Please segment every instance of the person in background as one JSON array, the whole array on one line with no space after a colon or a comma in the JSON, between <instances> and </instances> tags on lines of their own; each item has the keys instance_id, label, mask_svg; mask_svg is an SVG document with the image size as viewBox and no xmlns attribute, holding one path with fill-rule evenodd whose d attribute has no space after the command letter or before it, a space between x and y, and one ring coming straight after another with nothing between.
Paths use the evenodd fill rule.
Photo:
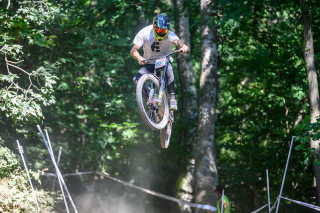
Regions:
<instances>
[{"instance_id":1,"label":"person in background","mask_svg":"<svg viewBox=\"0 0 320 213\"><path fill-rule=\"evenodd\" d=\"M222 194L225 189L225 186L223 185L217 185L215 189L216 194L218 195L219 199L217 203L218 213L221 213L222 211ZM231 208L229 199L227 198L225 194L224 193L223 204L223 213L229 213L231 212Z\"/></svg>"}]
</instances>

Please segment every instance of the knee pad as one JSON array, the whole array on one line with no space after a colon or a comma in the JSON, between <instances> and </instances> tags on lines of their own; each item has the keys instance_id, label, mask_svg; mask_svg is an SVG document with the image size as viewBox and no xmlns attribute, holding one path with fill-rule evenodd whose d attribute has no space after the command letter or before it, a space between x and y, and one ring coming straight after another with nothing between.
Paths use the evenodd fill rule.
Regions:
<instances>
[{"instance_id":1,"label":"knee pad","mask_svg":"<svg viewBox=\"0 0 320 213\"><path fill-rule=\"evenodd\" d=\"M135 86L137 86L138 80L135 76L133 79L133 84L134 82Z\"/></svg>"}]
</instances>

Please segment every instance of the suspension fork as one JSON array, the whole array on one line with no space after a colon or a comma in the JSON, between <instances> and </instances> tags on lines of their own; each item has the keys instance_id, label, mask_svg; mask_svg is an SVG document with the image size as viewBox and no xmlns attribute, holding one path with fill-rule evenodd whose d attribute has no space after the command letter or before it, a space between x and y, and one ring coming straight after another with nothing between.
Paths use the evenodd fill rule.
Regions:
<instances>
[{"instance_id":1,"label":"suspension fork","mask_svg":"<svg viewBox=\"0 0 320 213\"><path fill-rule=\"evenodd\" d=\"M154 84L152 81L151 85L151 89L149 93L149 100L153 100L154 90ZM154 70L154 74L156 77L156 67Z\"/></svg>"},{"instance_id":2,"label":"suspension fork","mask_svg":"<svg viewBox=\"0 0 320 213\"><path fill-rule=\"evenodd\" d=\"M166 59L166 63L162 78L161 79L161 88L160 86L159 96L157 100L156 101L158 105L161 105L163 96L164 95L165 83L165 79L166 73L168 66L169 61L167 57Z\"/></svg>"}]
</instances>

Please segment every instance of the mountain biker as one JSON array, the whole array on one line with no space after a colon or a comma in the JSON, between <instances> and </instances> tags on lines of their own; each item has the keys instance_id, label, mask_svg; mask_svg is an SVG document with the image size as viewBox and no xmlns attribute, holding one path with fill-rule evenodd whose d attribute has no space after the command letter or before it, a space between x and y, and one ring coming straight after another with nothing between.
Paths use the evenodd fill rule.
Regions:
<instances>
[{"instance_id":1,"label":"mountain biker","mask_svg":"<svg viewBox=\"0 0 320 213\"><path fill-rule=\"evenodd\" d=\"M139 64L143 66L138 72L133 79L136 85L142 75L154 72L155 65L155 61L151 61L145 64L144 59L147 58L152 58L159 57L163 55L168 54L172 51L172 43L183 53L187 53L189 47L182 42L175 33L170 30L170 20L169 16L165 13L159 13L155 18L152 25L150 25L140 30L133 40L133 46L130 52L130 55L137 60ZM175 97L173 68L171 63L173 59L170 56L170 62L167 69L166 75L166 79L168 87L168 91L170 95L170 110L177 110L177 103ZM143 45L144 57L141 56L138 51Z\"/></svg>"}]
</instances>

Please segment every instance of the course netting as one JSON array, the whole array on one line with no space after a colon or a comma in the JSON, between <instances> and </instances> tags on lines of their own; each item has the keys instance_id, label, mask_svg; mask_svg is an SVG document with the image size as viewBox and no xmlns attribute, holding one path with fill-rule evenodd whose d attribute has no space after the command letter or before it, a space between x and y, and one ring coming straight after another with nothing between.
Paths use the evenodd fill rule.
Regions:
<instances>
[{"instance_id":1,"label":"course netting","mask_svg":"<svg viewBox=\"0 0 320 213\"><path fill-rule=\"evenodd\" d=\"M39 125L37 125L39 131L42 137L47 148L52 161L54 166L56 170L56 173L46 173L41 175L46 176L54 176L58 178L60 186L64 199L66 206L67 212L69 212L64 193L64 189L67 193L70 201L73 207L75 212L77 213L77 210L66 185L64 181L63 176L74 176L81 175L96 174L102 176L119 183L129 187L134 188L148 194L162 198L179 204L186 205L196 208L203 209L211 211L215 211L219 210L216 207L209 205L193 203L175 198L170 196L153 191L121 180L111 176L105 172L89 171L79 172L67 174L62 175L59 169L52 150L50 140L46 130L47 139L44 135ZM267 172L267 181L268 199L268 203L256 210L250 213L256 213L269 206L269 213L271 213L276 206L277 205L276 213L278 212L280 202L281 198L289 201L315 210L320 212L320 207L314 205L299 201L287 198L282 196L283 188L292 148L294 137L293 135L291 142L284 174L280 191L280 193L272 207L270 209L269 186L268 169ZM17 140L18 145L18 149L20 153L27 172L28 173L23 155L23 148ZM35 201L38 207L38 210L40 210L36 196ZM28 176L30 184L33 189L32 184L30 177Z\"/></svg>"},{"instance_id":2,"label":"course netting","mask_svg":"<svg viewBox=\"0 0 320 213\"><path fill-rule=\"evenodd\" d=\"M287 198L282 196L283 189L286 175L289 162L291 154L291 152L294 140L294 135L291 140L289 151L288 155L285 169L281 186L280 193L277 198L275 202L272 207L272 208L269 207L269 211L267 212L271 213L273 209L277 206L276 211L276 213L278 213L280 202L281 199L284 199L297 204L313 209L317 211L320 211L320 207L314 205L299 201ZM250 213L256 213L267 207L267 206L270 206L270 202L269 197L268 197L268 204L267 204L252 212ZM267 173L267 180L268 196L269 196L269 186L268 171Z\"/></svg>"},{"instance_id":3,"label":"course netting","mask_svg":"<svg viewBox=\"0 0 320 213\"><path fill-rule=\"evenodd\" d=\"M80 172L65 174L62 176L73 176L82 175L95 174L106 177L107 178L114 181L122 184L129 187L134 188L141 191L151 195L159 197L170 201L175 202L179 204L188 205L192 207L197 208L213 211L217 211L217 208L213 206L210 205L200 204L193 203L178 199L167 195L150 190L139 186L137 186L131 183L126 182L111 176L108 173L104 172L86 171L84 172ZM41 175L45 176L56 176L56 174L52 173L46 173Z\"/></svg>"}]
</instances>

